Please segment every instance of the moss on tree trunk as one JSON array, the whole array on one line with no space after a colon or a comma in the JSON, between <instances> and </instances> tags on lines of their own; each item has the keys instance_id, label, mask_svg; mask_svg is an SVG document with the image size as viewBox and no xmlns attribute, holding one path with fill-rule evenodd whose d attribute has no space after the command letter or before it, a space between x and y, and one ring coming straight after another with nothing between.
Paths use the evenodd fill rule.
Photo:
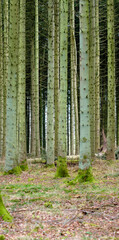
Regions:
<instances>
[{"instance_id":1,"label":"moss on tree trunk","mask_svg":"<svg viewBox=\"0 0 119 240\"><path fill-rule=\"evenodd\" d=\"M60 157L58 157L57 165L57 169L55 177L57 178L60 177L65 177L69 176L67 167L67 163L66 158Z\"/></svg>"},{"instance_id":2,"label":"moss on tree trunk","mask_svg":"<svg viewBox=\"0 0 119 240\"><path fill-rule=\"evenodd\" d=\"M20 175L22 171L21 167L20 166L16 166L16 167L8 171L5 171L4 175L15 174L16 175Z\"/></svg>"},{"instance_id":3,"label":"moss on tree trunk","mask_svg":"<svg viewBox=\"0 0 119 240\"><path fill-rule=\"evenodd\" d=\"M11 222L12 221L12 217L7 210L4 205L2 200L1 193L0 194L0 218L1 216L4 221L8 221Z\"/></svg>"}]
</instances>

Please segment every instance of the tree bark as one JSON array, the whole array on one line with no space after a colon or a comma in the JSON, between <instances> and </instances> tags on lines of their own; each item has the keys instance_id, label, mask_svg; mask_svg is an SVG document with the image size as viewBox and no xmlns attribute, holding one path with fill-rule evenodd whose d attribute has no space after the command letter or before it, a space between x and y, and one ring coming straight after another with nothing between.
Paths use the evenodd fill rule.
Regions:
<instances>
[{"instance_id":1,"label":"tree bark","mask_svg":"<svg viewBox=\"0 0 119 240\"><path fill-rule=\"evenodd\" d=\"M47 164L49 165L54 164L54 7L53 0L49 0L48 5L48 20L49 24L48 31L48 92L47 109Z\"/></svg>"},{"instance_id":2,"label":"tree bark","mask_svg":"<svg viewBox=\"0 0 119 240\"><path fill-rule=\"evenodd\" d=\"M6 146L5 167L5 171L7 171L11 170L17 166L18 166L18 146L17 125L17 93L18 73L18 54L17 50L18 46L18 11L18 0L11 0L10 3L10 18L9 39L9 58L8 71L7 92L7 104L6 109L7 107L6 116Z\"/></svg>"},{"instance_id":3,"label":"tree bark","mask_svg":"<svg viewBox=\"0 0 119 240\"><path fill-rule=\"evenodd\" d=\"M107 3L107 30L108 48L108 114L107 133L107 159L115 159L115 46L114 21L114 1L112 0L108 0Z\"/></svg>"},{"instance_id":4,"label":"tree bark","mask_svg":"<svg viewBox=\"0 0 119 240\"><path fill-rule=\"evenodd\" d=\"M89 104L89 4L88 0L82 1L84 0L81 0L80 3L80 154L79 169L84 170L89 168L91 163L90 162L91 155L90 136L90 123Z\"/></svg>"}]
</instances>

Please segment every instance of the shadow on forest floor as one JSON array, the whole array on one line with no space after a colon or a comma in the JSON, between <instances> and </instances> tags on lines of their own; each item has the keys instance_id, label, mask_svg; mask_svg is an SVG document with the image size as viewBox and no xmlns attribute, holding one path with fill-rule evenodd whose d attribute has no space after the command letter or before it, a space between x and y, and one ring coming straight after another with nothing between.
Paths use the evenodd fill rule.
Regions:
<instances>
[{"instance_id":1,"label":"shadow on forest floor","mask_svg":"<svg viewBox=\"0 0 119 240\"><path fill-rule=\"evenodd\" d=\"M14 219L12 223L7 223L0 220L0 234L5 236L6 240L18 239L29 240L57 240L62 239L80 240L115 239L119 240L119 160L112 162L107 162L103 160L96 160L93 164L93 171L95 179L95 182L78 184L69 186L66 181L73 178L77 175L78 170L78 166L68 166L70 176L69 178L57 179L54 178L56 168L47 168L42 164L29 164L29 170L18 176L14 175L5 175L7 176L0 175L0 184L4 203Z\"/></svg>"}]
</instances>

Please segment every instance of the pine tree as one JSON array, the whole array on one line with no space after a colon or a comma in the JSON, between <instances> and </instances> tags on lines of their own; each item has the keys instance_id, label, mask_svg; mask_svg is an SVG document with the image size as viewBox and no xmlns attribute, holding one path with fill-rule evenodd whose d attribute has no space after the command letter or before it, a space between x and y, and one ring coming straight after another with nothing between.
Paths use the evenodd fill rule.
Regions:
<instances>
[{"instance_id":1,"label":"pine tree","mask_svg":"<svg viewBox=\"0 0 119 240\"><path fill-rule=\"evenodd\" d=\"M2 18L3 17L2 12L2 1L0 1L0 156L2 155L3 147L3 33Z\"/></svg>"},{"instance_id":2,"label":"pine tree","mask_svg":"<svg viewBox=\"0 0 119 240\"><path fill-rule=\"evenodd\" d=\"M107 31L108 49L108 114L107 133L107 159L114 159L115 157L115 43L114 24L114 1L112 0L108 0L107 3Z\"/></svg>"},{"instance_id":3,"label":"pine tree","mask_svg":"<svg viewBox=\"0 0 119 240\"><path fill-rule=\"evenodd\" d=\"M53 0L49 0L48 5L48 20L49 24L48 31L48 89L47 106L47 164L52 165L50 164L54 164L54 7Z\"/></svg>"},{"instance_id":4,"label":"pine tree","mask_svg":"<svg viewBox=\"0 0 119 240\"><path fill-rule=\"evenodd\" d=\"M81 0L80 3L80 154L79 169L84 170L88 169L91 165L90 161L91 155L90 136L90 123L89 104L89 4L88 0L82 1L84 0Z\"/></svg>"},{"instance_id":5,"label":"pine tree","mask_svg":"<svg viewBox=\"0 0 119 240\"><path fill-rule=\"evenodd\" d=\"M99 33L99 0L96 0L95 5L95 153L98 152L98 151L100 147L100 50Z\"/></svg>"},{"instance_id":6,"label":"pine tree","mask_svg":"<svg viewBox=\"0 0 119 240\"><path fill-rule=\"evenodd\" d=\"M5 166L5 170L6 172L10 170L12 170L18 166L18 145L17 124L17 93L18 73L18 53L17 49L18 45L18 25L19 21L18 17L19 13L18 8L19 4L18 0L11 0L10 3L10 17L9 38L9 58L8 71L7 92L7 103L6 110L7 108L6 115L6 147Z\"/></svg>"},{"instance_id":7,"label":"pine tree","mask_svg":"<svg viewBox=\"0 0 119 240\"><path fill-rule=\"evenodd\" d=\"M19 157L19 161L20 163L26 159L26 126L25 122L26 118L26 83L25 85L26 77L26 66L25 68L26 60L26 55L25 36L25 4L26 6L25 0L20 0L20 12L19 31L19 43L18 62L18 107L17 105L18 113L18 145Z\"/></svg>"},{"instance_id":8,"label":"pine tree","mask_svg":"<svg viewBox=\"0 0 119 240\"><path fill-rule=\"evenodd\" d=\"M90 125L91 147L91 156L94 157L95 155L95 43L96 39L95 36L95 0L90 0L90 33L90 42L89 59L89 90L90 108Z\"/></svg>"},{"instance_id":9,"label":"pine tree","mask_svg":"<svg viewBox=\"0 0 119 240\"><path fill-rule=\"evenodd\" d=\"M68 51L67 53L68 43L68 0L61 0L60 3L60 80L59 99L59 117L58 136L58 156L57 171L56 176L63 177L67 175L68 174L67 169L66 159L67 153L67 57ZM65 18L65 22L64 20Z\"/></svg>"}]
</instances>

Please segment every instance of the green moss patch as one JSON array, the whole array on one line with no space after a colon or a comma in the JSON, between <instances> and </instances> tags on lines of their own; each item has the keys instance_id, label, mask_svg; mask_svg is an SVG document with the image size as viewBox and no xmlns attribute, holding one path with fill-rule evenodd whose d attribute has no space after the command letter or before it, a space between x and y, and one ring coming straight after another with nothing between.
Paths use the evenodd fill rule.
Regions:
<instances>
[{"instance_id":1,"label":"green moss patch","mask_svg":"<svg viewBox=\"0 0 119 240\"><path fill-rule=\"evenodd\" d=\"M6 172L4 172L4 175L15 174L16 175L20 175L22 171L20 167L21 166L16 166L16 167Z\"/></svg>"},{"instance_id":2,"label":"green moss patch","mask_svg":"<svg viewBox=\"0 0 119 240\"><path fill-rule=\"evenodd\" d=\"M46 208L53 208L53 206L51 202L45 202L44 205Z\"/></svg>"},{"instance_id":3,"label":"green moss patch","mask_svg":"<svg viewBox=\"0 0 119 240\"><path fill-rule=\"evenodd\" d=\"M12 219L12 217L7 210L4 205L2 200L1 193L0 196L0 218L1 216L3 220L8 222L12 222L13 217Z\"/></svg>"},{"instance_id":4,"label":"green moss patch","mask_svg":"<svg viewBox=\"0 0 119 240\"><path fill-rule=\"evenodd\" d=\"M85 170L81 170L81 168L78 172L78 182L93 182L94 180L94 178L92 172L92 168L91 167Z\"/></svg>"},{"instance_id":5,"label":"green moss patch","mask_svg":"<svg viewBox=\"0 0 119 240\"><path fill-rule=\"evenodd\" d=\"M56 170L55 178L69 177L67 176L69 176L67 166L67 162L66 158L58 157L57 166L57 172Z\"/></svg>"},{"instance_id":6,"label":"green moss patch","mask_svg":"<svg viewBox=\"0 0 119 240\"><path fill-rule=\"evenodd\" d=\"M25 160L20 163L20 167L22 171L24 171L28 170L28 166L26 158Z\"/></svg>"},{"instance_id":7,"label":"green moss patch","mask_svg":"<svg viewBox=\"0 0 119 240\"><path fill-rule=\"evenodd\" d=\"M79 169L78 172L78 174L74 180L73 178L73 180L68 182L69 185L73 185L79 182L80 183L90 182L94 182L94 178L92 173L92 169L90 166L90 168L83 170Z\"/></svg>"},{"instance_id":8,"label":"green moss patch","mask_svg":"<svg viewBox=\"0 0 119 240\"><path fill-rule=\"evenodd\" d=\"M5 236L4 235L0 235L0 240L4 240L5 238Z\"/></svg>"}]
</instances>

